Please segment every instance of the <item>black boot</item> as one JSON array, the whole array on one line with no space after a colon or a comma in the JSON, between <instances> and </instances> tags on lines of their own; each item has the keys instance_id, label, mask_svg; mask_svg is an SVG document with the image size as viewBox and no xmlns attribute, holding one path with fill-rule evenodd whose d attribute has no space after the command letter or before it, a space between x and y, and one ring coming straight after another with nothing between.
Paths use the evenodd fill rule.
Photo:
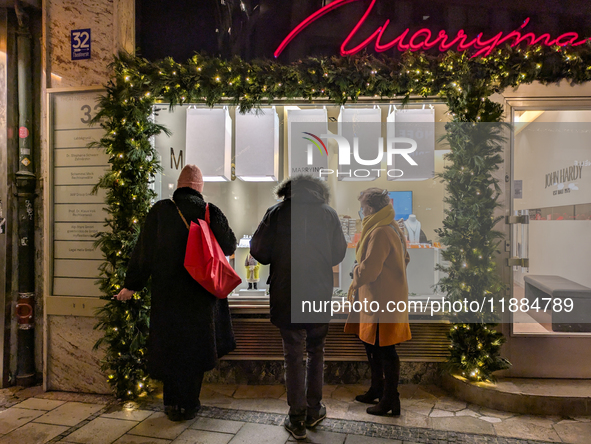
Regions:
<instances>
[{"instance_id":1,"label":"black boot","mask_svg":"<svg viewBox=\"0 0 591 444\"><path fill-rule=\"evenodd\" d=\"M176 406L165 406L165 413L170 421L178 422L183 420L183 415L180 407Z\"/></svg>"},{"instance_id":2,"label":"black boot","mask_svg":"<svg viewBox=\"0 0 591 444\"><path fill-rule=\"evenodd\" d=\"M383 359L385 375L384 392L383 396L379 403L376 406L370 407L366 410L368 414L383 416L387 415L391 410L394 416L399 416L401 411L400 399L399 394L397 389L400 375L400 361L397 354L394 349L394 346L390 346L382 348L391 350L381 350Z\"/></svg>"},{"instance_id":3,"label":"black boot","mask_svg":"<svg viewBox=\"0 0 591 444\"><path fill-rule=\"evenodd\" d=\"M204 372L196 371L189 377L187 377L186 382L185 389L183 393L183 401L180 406L183 420L193 420L201 407L201 404L199 399L204 376Z\"/></svg>"},{"instance_id":4,"label":"black boot","mask_svg":"<svg viewBox=\"0 0 591 444\"><path fill-rule=\"evenodd\" d=\"M256 290L257 290L257 283L255 283L257 282L253 283L253 289Z\"/></svg>"},{"instance_id":5,"label":"black boot","mask_svg":"<svg viewBox=\"0 0 591 444\"><path fill-rule=\"evenodd\" d=\"M252 283L249 282L248 285L248 290L252 290Z\"/></svg>"},{"instance_id":6,"label":"black boot","mask_svg":"<svg viewBox=\"0 0 591 444\"><path fill-rule=\"evenodd\" d=\"M201 407L200 401L198 399L196 407L184 408L182 410L182 419L185 420L191 420L195 418Z\"/></svg>"},{"instance_id":7,"label":"black boot","mask_svg":"<svg viewBox=\"0 0 591 444\"><path fill-rule=\"evenodd\" d=\"M380 355L373 350L377 347L370 344L364 343L371 372L371 385L369 390L364 394L356 396L356 401L368 404L375 404L377 399L381 399L383 394L384 386L383 362Z\"/></svg>"}]
</instances>

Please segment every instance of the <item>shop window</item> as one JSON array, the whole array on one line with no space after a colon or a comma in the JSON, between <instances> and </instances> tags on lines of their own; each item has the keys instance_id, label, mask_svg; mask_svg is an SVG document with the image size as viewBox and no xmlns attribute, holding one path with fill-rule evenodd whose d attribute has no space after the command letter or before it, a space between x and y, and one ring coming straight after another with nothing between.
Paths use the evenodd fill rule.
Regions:
<instances>
[{"instance_id":1,"label":"shop window","mask_svg":"<svg viewBox=\"0 0 591 444\"><path fill-rule=\"evenodd\" d=\"M250 289L246 277L249 240L268 208L276 203L273 191L278 182L288 175L291 168L298 168L296 160L290 159L290 139L289 119L306 121L308 113L318 127L311 132L338 134L348 129L358 135L368 129L360 126L355 110L363 110L373 123L369 130L376 153L363 154L367 159L376 157L378 139L386 140L390 131L407 131L395 134L429 141L425 149L420 147L416 150L423 158L418 163L427 167L407 180L388 176L386 141L382 144L383 160L371 168L385 170L377 178L375 174L365 180L361 177L340 181L336 174L323 175L331 192L330 205L338 212L349 247L344 261L333 269L335 295L340 290L346 291L351 281L350 273L353 266L356 245L361 232L360 205L357 198L362 190L372 187L379 187L387 191L397 212L396 219L406 234L411 258L408 270L410 299L424 300L438 294L435 286L439 280L441 272L435 266L442 263L441 250L442 246L436 232L443 224L445 185L435 176L444 169L446 148L439 140L445 132L444 124L449 120L446 106L441 104L409 105L405 107L365 102L344 107L330 105L276 105L274 109L279 121L279 175L272 181L244 181L234 176L229 180L206 182L204 189L205 198L219 206L227 216L240 244L231 262L243 280L232 298L265 298L269 268L265 265L260 267L257 291ZM167 198L174 192L177 176L185 163L198 163L187 151L186 131L188 106L178 106L171 111L166 103L155 106L155 119L172 131L170 136L162 134L154 139L164 169L154 185L159 198ZM356 170L345 170L338 163L338 145L325 139L326 151L322 157L315 146L314 162L320 161L323 168L353 176ZM236 160L236 107L228 107L229 124L232 132L232 153L229 162ZM405 126L401 122L421 121L426 116L422 128ZM292 136L302 142L302 162L306 162L306 141L300 137ZM343 121L343 115L352 116L348 123Z\"/></svg>"},{"instance_id":2,"label":"shop window","mask_svg":"<svg viewBox=\"0 0 591 444\"><path fill-rule=\"evenodd\" d=\"M553 110L527 110L515 111L513 151L513 185L512 206L514 214L527 216L525 223L514 226L512 235L513 255L527 260L522 266L514 266L512 296L518 304L513 306L513 334L546 335L591 335L591 276L588 271L591 260L591 152L589 141L591 130L591 111Z\"/></svg>"}]
</instances>

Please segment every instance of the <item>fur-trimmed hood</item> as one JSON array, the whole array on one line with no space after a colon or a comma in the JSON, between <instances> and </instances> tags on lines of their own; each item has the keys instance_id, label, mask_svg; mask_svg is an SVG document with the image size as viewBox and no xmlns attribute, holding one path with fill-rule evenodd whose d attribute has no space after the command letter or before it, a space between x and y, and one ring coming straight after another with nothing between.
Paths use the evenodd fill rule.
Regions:
<instances>
[{"instance_id":1,"label":"fur-trimmed hood","mask_svg":"<svg viewBox=\"0 0 591 444\"><path fill-rule=\"evenodd\" d=\"M329 204L330 192L328 187L325 182L315 177L307 175L296 175L298 176L289 177L283 180L274 190L275 195L279 198L287 199L294 198L301 202L318 203L322 203Z\"/></svg>"}]
</instances>

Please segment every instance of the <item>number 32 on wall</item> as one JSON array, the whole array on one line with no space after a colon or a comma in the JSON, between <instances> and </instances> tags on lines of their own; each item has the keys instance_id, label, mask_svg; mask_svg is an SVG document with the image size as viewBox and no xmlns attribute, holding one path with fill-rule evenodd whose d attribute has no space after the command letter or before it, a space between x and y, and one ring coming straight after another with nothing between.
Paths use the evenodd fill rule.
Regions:
<instances>
[{"instance_id":1,"label":"number 32 on wall","mask_svg":"<svg viewBox=\"0 0 591 444\"><path fill-rule=\"evenodd\" d=\"M90 114L92 109L90 105L86 104L81 107L81 112L82 110L83 117L80 119L82 123L87 124L89 124L94 116ZM99 107L98 103L97 105L94 106L94 112L98 111Z\"/></svg>"},{"instance_id":2,"label":"number 32 on wall","mask_svg":"<svg viewBox=\"0 0 591 444\"><path fill-rule=\"evenodd\" d=\"M71 30L71 60L77 60L90 59L91 51L91 29L90 28L86 29Z\"/></svg>"}]
</instances>

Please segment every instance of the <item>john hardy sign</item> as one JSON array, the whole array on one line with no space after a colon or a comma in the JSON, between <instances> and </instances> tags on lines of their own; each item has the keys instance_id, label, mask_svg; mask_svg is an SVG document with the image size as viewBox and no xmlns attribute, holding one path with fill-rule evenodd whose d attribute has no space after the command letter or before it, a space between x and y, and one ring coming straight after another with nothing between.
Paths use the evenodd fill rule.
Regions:
<instances>
[{"instance_id":1,"label":"john hardy sign","mask_svg":"<svg viewBox=\"0 0 591 444\"><path fill-rule=\"evenodd\" d=\"M555 186L558 188L552 193L555 195L570 193L570 192L579 189L574 181L582 178L582 165L576 165L557 170L546 174L545 177L545 188ZM564 184L568 183L568 185Z\"/></svg>"}]
</instances>

